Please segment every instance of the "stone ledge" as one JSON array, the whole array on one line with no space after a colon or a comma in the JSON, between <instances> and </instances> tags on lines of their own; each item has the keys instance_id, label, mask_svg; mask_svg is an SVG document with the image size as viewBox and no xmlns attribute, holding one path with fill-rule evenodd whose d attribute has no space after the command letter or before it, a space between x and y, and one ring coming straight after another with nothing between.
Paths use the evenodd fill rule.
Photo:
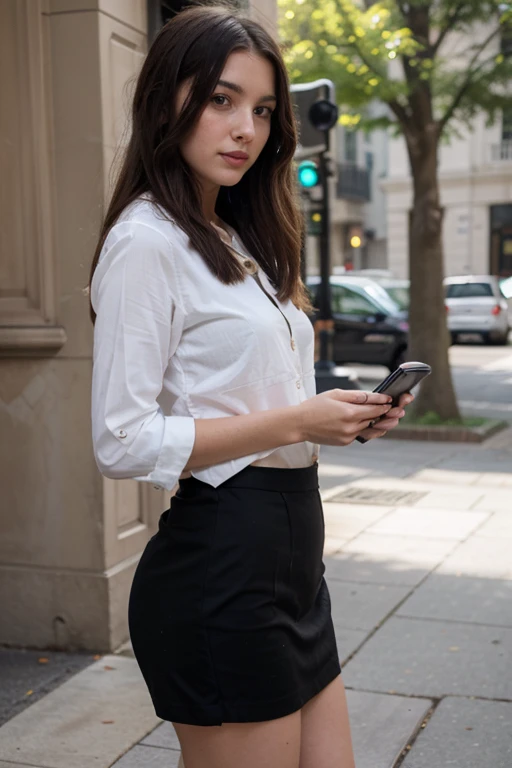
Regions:
<instances>
[{"instance_id":1,"label":"stone ledge","mask_svg":"<svg viewBox=\"0 0 512 768\"><path fill-rule=\"evenodd\" d=\"M489 420L486 424L475 427L465 427L429 425L400 425L395 429L387 433L384 439L413 440L472 443L481 443L492 436L510 426L508 422L497 420Z\"/></svg>"}]
</instances>

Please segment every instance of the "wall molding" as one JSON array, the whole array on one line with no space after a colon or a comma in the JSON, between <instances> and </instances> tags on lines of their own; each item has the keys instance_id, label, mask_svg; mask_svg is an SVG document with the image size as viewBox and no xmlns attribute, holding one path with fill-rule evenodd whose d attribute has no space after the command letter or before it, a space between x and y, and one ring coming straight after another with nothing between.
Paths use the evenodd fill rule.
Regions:
<instances>
[{"instance_id":1,"label":"wall molding","mask_svg":"<svg viewBox=\"0 0 512 768\"><path fill-rule=\"evenodd\" d=\"M55 245L55 190L53 164L52 107L49 61L48 21L43 14L43 0L6 0L0 8L0 26L11 32L2 42L3 51L0 72L0 85L7 108L5 121L0 122L0 138L12 151L2 154L0 171L8 186L9 194L4 201L4 225L0 285L0 356L13 353L24 355L53 353L66 342L66 332L57 322L57 299L58 293Z\"/></svg>"}]
</instances>

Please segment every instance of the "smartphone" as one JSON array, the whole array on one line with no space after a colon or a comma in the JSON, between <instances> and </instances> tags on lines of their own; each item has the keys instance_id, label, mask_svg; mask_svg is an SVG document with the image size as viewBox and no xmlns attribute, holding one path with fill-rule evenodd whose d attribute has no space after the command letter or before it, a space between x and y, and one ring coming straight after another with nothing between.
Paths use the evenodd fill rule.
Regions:
<instances>
[{"instance_id":1,"label":"smartphone","mask_svg":"<svg viewBox=\"0 0 512 768\"><path fill-rule=\"evenodd\" d=\"M431 373L431 366L422 362L410 361L402 364L376 387L373 392L386 394L392 396L392 406L396 408L401 395L409 392L423 379ZM362 444L368 442L365 438L359 436L355 439Z\"/></svg>"}]
</instances>

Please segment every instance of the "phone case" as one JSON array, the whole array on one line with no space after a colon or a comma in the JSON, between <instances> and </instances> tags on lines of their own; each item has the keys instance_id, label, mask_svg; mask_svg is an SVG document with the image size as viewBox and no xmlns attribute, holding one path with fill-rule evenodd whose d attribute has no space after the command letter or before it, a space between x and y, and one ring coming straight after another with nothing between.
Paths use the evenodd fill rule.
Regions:
<instances>
[{"instance_id":1,"label":"phone case","mask_svg":"<svg viewBox=\"0 0 512 768\"><path fill-rule=\"evenodd\" d=\"M431 373L431 366L427 364L415 361L411 361L402 364L376 387L372 392L387 394L393 397L392 404L395 408L401 395L412 390L420 381ZM363 444L369 441L358 435L355 440Z\"/></svg>"}]
</instances>

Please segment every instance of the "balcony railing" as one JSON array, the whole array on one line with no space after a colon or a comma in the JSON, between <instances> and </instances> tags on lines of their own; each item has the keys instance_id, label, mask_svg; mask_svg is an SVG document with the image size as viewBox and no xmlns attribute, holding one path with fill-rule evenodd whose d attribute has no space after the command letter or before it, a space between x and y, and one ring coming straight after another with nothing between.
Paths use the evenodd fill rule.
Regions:
<instances>
[{"instance_id":1,"label":"balcony railing","mask_svg":"<svg viewBox=\"0 0 512 768\"><path fill-rule=\"evenodd\" d=\"M338 176L336 194L339 199L347 199L359 202L368 202L370 199L370 177L369 172L365 169L358 167L354 164L343 163L337 165Z\"/></svg>"},{"instance_id":2,"label":"balcony railing","mask_svg":"<svg viewBox=\"0 0 512 768\"><path fill-rule=\"evenodd\" d=\"M491 145L491 161L494 162L508 161L512 161L512 140L507 140L499 143Z\"/></svg>"}]
</instances>

